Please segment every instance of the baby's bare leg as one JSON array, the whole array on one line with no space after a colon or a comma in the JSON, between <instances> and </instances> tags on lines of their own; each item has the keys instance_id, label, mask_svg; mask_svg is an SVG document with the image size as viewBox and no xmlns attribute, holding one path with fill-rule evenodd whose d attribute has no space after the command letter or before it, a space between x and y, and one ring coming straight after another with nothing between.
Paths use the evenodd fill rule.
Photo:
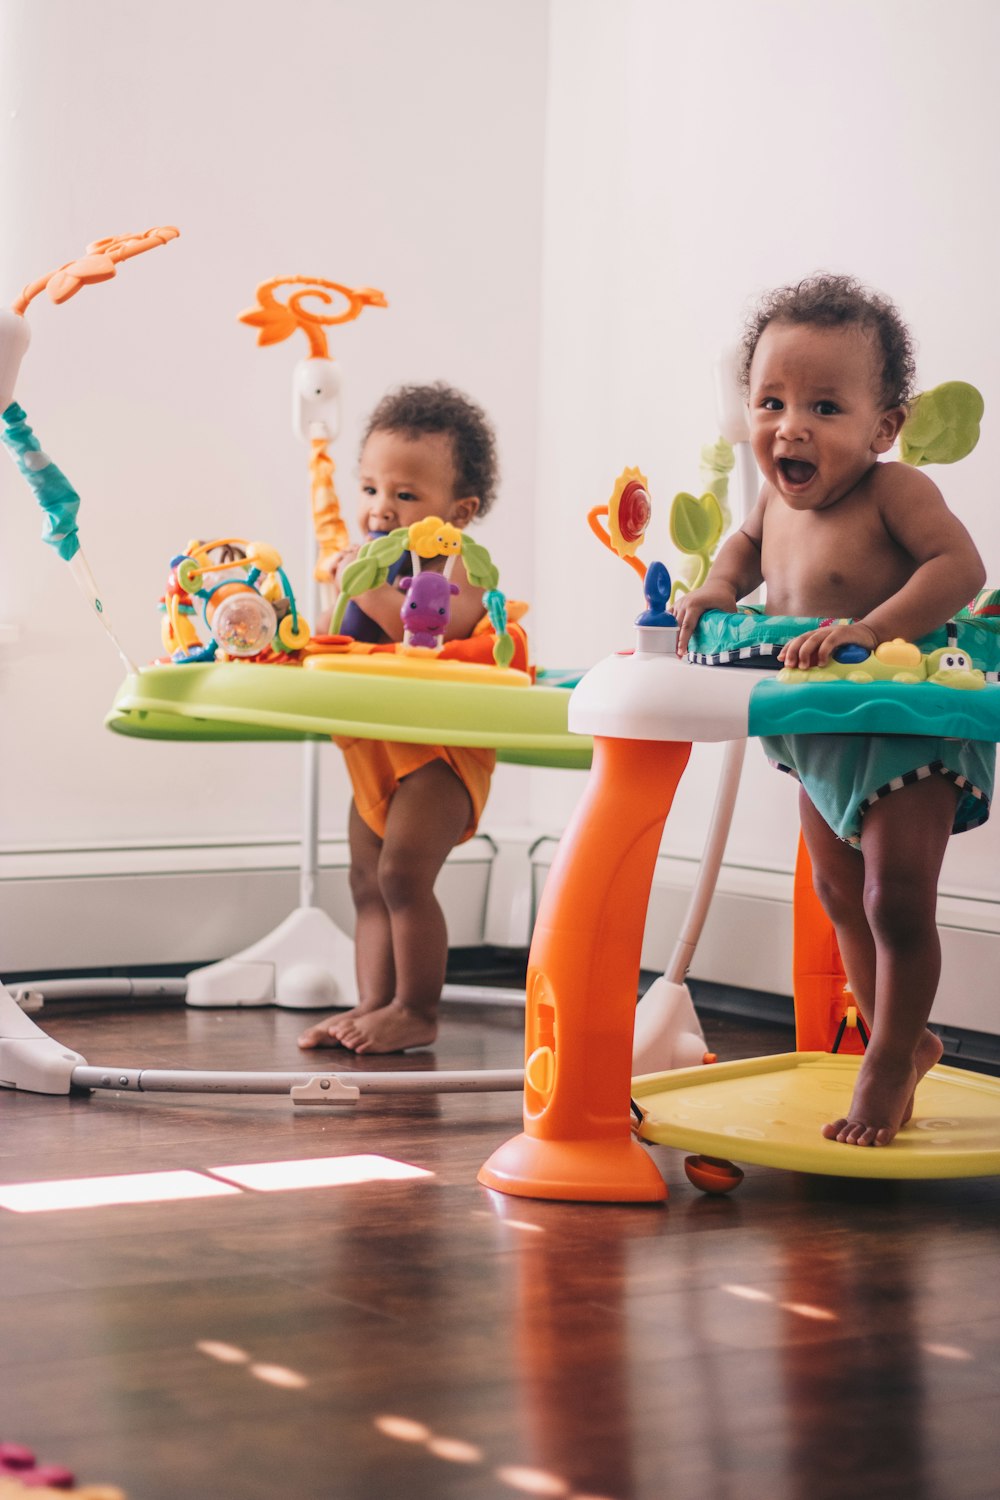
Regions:
<instances>
[{"instance_id":1,"label":"baby's bare leg","mask_svg":"<svg viewBox=\"0 0 1000 1500\"><path fill-rule=\"evenodd\" d=\"M375 1010L350 1012L336 1027L338 1042L360 1054L392 1052L429 1044L436 1037L438 1009L447 960L447 931L444 915L434 893L434 883L451 849L458 843L469 824L471 809L469 794L459 778L442 761L435 761L404 778L391 802L378 868L379 889L389 914L396 985L390 1002Z\"/></svg>"},{"instance_id":2,"label":"baby's bare leg","mask_svg":"<svg viewBox=\"0 0 1000 1500\"><path fill-rule=\"evenodd\" d=\"M395 993L395 973L389 912L378 885L378 866L384 841L363 821L352 799L349 816L350 888L356 913L355 936L355 966L360 1004L352 1010L337 1013L307 1028L297 1040L302 1049L342 1046L340 1032L351 1017L372 1012L389 1005Z\"/></svg>"},{"instance_id":3,"label":"baby's bare leg","mask_svg":"<svg viewBox=\"0 0 1000 1500\"><path fill-rule=\"evenodd\" d=\"M861 857L838 840L804 797L802 809L803 829L813 862L818 896L834 923L853 994L872 1034L847 1115L823 1127L824 1136L854 1145L887 1145L911 1116L915 1086L941 1056L941 1042L926 1027L940 972L940 946L935 921L938 875L953 821L957 790L943 778L934 776L880 800L864 816Z\"/></svg>"}]
</instances>

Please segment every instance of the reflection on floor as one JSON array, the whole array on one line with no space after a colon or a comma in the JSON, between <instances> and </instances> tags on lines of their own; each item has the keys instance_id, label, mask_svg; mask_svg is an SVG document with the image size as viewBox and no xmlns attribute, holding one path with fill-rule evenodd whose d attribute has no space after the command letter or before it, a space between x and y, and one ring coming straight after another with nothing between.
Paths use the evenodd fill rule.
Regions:
<instances>
[{"instance_id":1,"label":"reflection on floor","mask_svg":"<svg viewBox=\"0 0 1000 1500\"><path fill-rule=\"evenodd\" d=\"M210 1194L28 1212L0 1206L0 1439L27 1444L89 1481L119 1484L132 1500L274 1500L291 1492L305 1500L441 1500L532 1495L581 1500L839 1500L843 1497L976 1500L996 1494L1000 1316L993 1291L1000 1240L1000 1180L886 1184L808 1178L752 1166L734 1197L707 1200L688 1184L679 1152L650 1148L671 1190L666 1207L579 1206L501 1197L476 1185L477 1167L520 1125L519 1095L363 1096L356 1108L294 1110L284 1099L165 1095L58 1098L0 1094L0 1182L19 1186L167 1174L205 1184ZM102 1012L90 1004L45 1023L92 1064L301 1069L299 1014L268 1010ZM386 1060L326 1054L331 1069L508 1068L520 1063L523 1010L449 1006L435 1049ZM708 1044L724 1059L789 1049L787 1028L705 1015Z\"/></svg>"}]
</instances>

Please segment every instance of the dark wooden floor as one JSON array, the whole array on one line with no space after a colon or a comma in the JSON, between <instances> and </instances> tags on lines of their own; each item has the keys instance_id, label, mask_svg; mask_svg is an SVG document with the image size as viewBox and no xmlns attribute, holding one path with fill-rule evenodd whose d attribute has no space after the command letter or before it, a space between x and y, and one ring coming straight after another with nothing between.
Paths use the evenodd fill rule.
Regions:
<instances>
[{"instance_id":1,"label":"dark wooden floor","mask_svg":"<svg viewBox=\"0 0 1000 1500\"><path fill-rule=\"evenodd\" d=\"M0 1179L6 1183L374 1152L434 1174L417 1180L32 1214L0 1210L0 1439L24 1443L88 1481L117 1482L132 1500L327 1500L451 1500L533 1495L618 1500L995 1500L1000 1488L1000 1179L882 1185L814 1179L753 1166L735 1197L707 1200L686 1182L680 1153L652 1148L671 1190L666 1207L578 1206L514 1199L478 1187L477 1168L520 1124L519 1095L367 1098L340 1113L292 1109L284 1099L102 1094L71 1098L0 1094ZM94 1065L301 1068L294 1041L303 1016L276 1010L208 1012L174 1010L64 1014L47 1026ZM520 1064L522 1012L449 1006L437 1049L366 1066L511 1067ZM706 1017L708 1040L722 1058L787 1050L792 1038L780 1029ZM338 1053L326 1065L344 1071L353 1061Z\"/></svg>"}]
</instances>

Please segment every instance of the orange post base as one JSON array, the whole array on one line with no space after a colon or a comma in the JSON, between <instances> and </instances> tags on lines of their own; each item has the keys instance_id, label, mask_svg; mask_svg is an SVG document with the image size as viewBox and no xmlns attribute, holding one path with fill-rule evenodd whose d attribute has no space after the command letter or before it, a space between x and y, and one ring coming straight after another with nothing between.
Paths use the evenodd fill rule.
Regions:
<instances>
[{"instance_id":1,"label":"orange post base","mask_svg":"<svg viewBox=\"0 0 1000 1500\"><path fill-rule=\"evenodd\" d=\"M563 1141L544 1139L525 1133L511 1139L495 1151L477 1175L480 1184L514 1196L568 1201L613 1202L663 1202L668 1196L666 1183L645 1149L634 1139Z\"/></svg>"}]
</instances>

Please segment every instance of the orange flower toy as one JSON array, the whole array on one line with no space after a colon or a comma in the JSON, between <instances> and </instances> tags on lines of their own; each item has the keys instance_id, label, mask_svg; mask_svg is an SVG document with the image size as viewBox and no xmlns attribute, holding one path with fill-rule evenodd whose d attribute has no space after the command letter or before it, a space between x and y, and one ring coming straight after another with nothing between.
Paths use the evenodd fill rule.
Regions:
<instances>
[{"instance_id":1,"label":"orange flower toy","mask_svg":"<svg viewBox=\"0 0 1000 1500\"><path fill-rule=\"evenodd\" d=\"M314 574L317 583L329 580L331 561L349 545L349 536L341 512L334 481L335 465L327 446L339 436L341 375L329 352L326 328L355 320L366 307L388 307L384 293L374 288L353 289L338 283L318 278L299 276L272 279L257 286L257 305L240 314L239 320L258 330L258 346L277 344L301 329L309 343L310 357L297 363L293 375L293 428L300 439L310 444L309 466L312 503L312 524L318 551ZM276 294L279 288L296 288L283 303ZM310 301L335 310L327 312L306 305Z\"/></svg>"}]
</instances>

